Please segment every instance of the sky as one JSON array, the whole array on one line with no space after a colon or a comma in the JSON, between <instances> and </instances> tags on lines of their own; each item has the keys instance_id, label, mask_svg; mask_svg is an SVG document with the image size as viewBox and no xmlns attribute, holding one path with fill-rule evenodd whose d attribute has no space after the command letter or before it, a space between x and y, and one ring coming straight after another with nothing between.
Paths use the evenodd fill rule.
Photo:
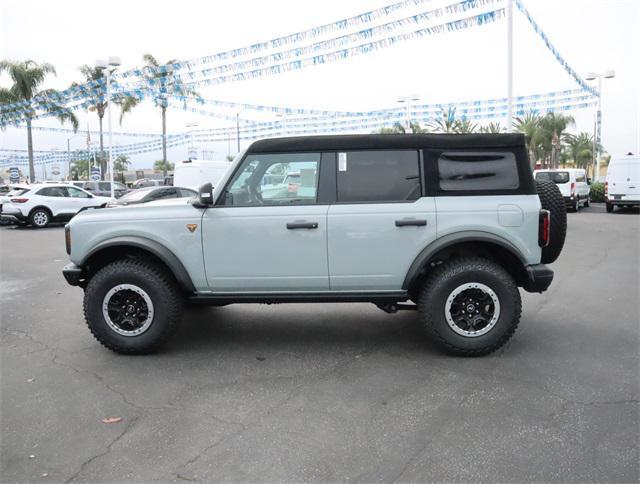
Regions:
<instances>
[{"instance_id":1,"label":"sky","mask_svg":"<svg viewBox=\"0 0 640 484\"><path fill-rule=\"evenodd\" d=\"M302 30L390 4L393 0L325 0L319 3L292 0L212 2L185 0L176 3L112 0L107 3L90 0L3 0L0 4L0 59L29 60L52 63L58 71L42 86L63 89L82 79L77 67L113 54L121 57L123 71L141 65L143 53L151 53L160 60L195 58ZM422 103L483 99L506 96L506 21L492 25L404 43L373 53L336 63L256 80L231 83L198 90L204 98L272 105L337 110L367 110L393 107L399 96L418 94ZM524 0L525 5L568 63L580 74L614 69L617 77L603 81L602 112L602 144L614 156L640 151L640 63L637 58L640 45L640 0ZM576 88L574 80L562 69L519 12L514 11L514 95L524 95ZM118 123L119 113L114 111L113 131L161 133L160 111L147 100ZM231 123L179 110L168 111L168 133L187 132L186 123L197 123L199 129L227 126ZM35 150L66 149L68 135L34 131ZM10 128L0 134L0 148L26 149L26 129ZM220 159L237 151L234 141L198 145L198 150L207 150L207 158ZM593 131L595 108L570 113L577 119L574 131ZM131 156L135 168L150 167L161 151ZM436 0L402 12L402 16L453 3L453 0ZM82 129L97 129L97 115L78 111ZM174 162L188 157L186 146L169 149L168 158ZM69 141L71 149L84 147L84 136L76 136ZM240 113L241 118L277 120L251 113ZM59 126L54 120L37 120L38 126ZM114 137L114 143L131 143L136 139ZM0 76L0 85L9 87L8 76Z\"/></svg>"}]
</instances>

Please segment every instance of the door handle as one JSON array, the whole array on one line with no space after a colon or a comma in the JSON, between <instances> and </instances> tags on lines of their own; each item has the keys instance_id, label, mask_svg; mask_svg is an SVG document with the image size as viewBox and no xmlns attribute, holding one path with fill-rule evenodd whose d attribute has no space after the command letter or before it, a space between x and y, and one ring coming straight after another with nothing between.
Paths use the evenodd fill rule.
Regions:
<instances>
[{"instance_id":1,"label":"door handle","mask_svg":"<svg viewBox=\"0 0 640 484\"><path fill-rule=\"evenodd\" d=\"M395 222L395 226L397 227L414 226L426 226L427 224L427 220L423 219L402 219L400 220L396 220Z\"/></svg>"},{"instance_id":2,"label":"door handle","mask_svg":"<svg viewBox=\"0 0 640 484\"><path fill-rule=\"evenodd\" d=\"M291 230L294 229L317 229L318 227L318 223L316 222L297 221L295 222L289 222L286 224L286 228Z\"/></svg>"}]
</instances>

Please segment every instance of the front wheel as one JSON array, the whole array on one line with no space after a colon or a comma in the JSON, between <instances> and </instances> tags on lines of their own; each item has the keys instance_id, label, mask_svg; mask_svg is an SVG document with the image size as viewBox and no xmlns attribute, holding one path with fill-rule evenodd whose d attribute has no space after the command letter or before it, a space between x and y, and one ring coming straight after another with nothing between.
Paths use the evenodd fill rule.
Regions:
<instances>
[{"instance_id":1,"label":"front wheel","mask_svg":"<svg viewBox=\"0 0 640 484\"><path fill-rule=\"evenodd\" d=\"M424 328L443 347L451 353L463 356L478 356L491 353L505 344L514 333L519 322L521 311L521 301L519 291L513 279L501 266L490 260L479 258L452 259L436 267L426 280L419 294L418 307Z\"/></svg>"},{"instance_id":2,"label":"front wheel","mask_svg":"<svg viewBox=\"0 0 640 484\"><path fill-rule=\"evenodd\" d=\"M182 300L179 289L173 279L160 267L147 261L126 259L114 262L100 269L91 279L86 288L84 299L84 313L87 324L94 337L107 348L122 354L143 354L155 351L161 347L177 329L181 314Z\"/></svg>"}]
</instances>

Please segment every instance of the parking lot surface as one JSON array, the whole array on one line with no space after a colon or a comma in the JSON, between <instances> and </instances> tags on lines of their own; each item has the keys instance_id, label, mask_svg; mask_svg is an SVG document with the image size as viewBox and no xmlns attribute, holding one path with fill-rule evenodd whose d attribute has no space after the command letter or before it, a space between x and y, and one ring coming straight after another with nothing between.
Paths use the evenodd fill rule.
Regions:
<instances>
[{"instance_id":1,"label":"parking lot surface","mask_svg":"<svg viewBox=\"0 0 640 484\"><path fill-rule=\"evenodd\" d=\"M37 230L13 227L0 227L1 367L1 481L249 481L254 482L293 481L596 481L637 482L639 478L639 249L640 217L637 210L606 214L601 204L569 215L569 231L563 255L552 267L557 277L545 295L523 293L523 318L514 338L498 352L488 357L465 359L445 355L420 333L414 311L389 315L367 304L242 305L186 311L181 331L161 354L127 358L107 351L93 339L82 318L82 290L65 285L60 270L67 261L61 226Z\"/></svg>"}]
</instances>

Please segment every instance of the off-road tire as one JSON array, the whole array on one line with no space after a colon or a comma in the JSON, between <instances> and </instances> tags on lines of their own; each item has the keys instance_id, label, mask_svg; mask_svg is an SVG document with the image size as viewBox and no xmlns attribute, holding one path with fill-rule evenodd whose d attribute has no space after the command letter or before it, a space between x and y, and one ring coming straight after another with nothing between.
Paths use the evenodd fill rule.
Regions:
<instances>
[{"instance_id":1,"label":"off-road tire","mask_svg":"<svg viewBox=\"0 0 640 484\"><path fill-rule=\"evenodd\" d=\"M550 214L550 239L547 247L542 248L541 262L545 264L554 262L559 256L563 248L566 236L567 224L566 205L559 189L554 182L546 180L536 180L536 187L541 204L543 209L549 210Z\"/></svg>"},{"instance_id":2,"label":"off-road tire","mask_svg":"<svg viewBox=\"0 0 640 484\"><path fill-rule=\"evenodd\" d=\"M47 226L51 221L52 217L51 213L48 209L39 207L33 210L29 215L29 222L32 227L39 228L43 228Z\"/></svg>"},{"instance_id":3,"label":"off-road tire","mask_svg":"<svg viewBox=\"0 0 640 484\"><path fill-rule=\"evenodd\" d=\"M502 347L513 335L519 323L521 312L521 300L519 291L515 282L508 272L495 262L482 258L459 258L449 260L434 268L431 274L427 276L419 293L418 308L423 328L433 339L449 353L462 356L479 356L488 354ZM471 337L460 335L452 329L446 319L445 312L447 299L456 288L467 283L478 283L486 285L496 293L500 306L500 313L494 327L483 335Z\"/></svg>"},{"instance_id":4,"label":"off-road tire","mask_svg":"<svg viewBox=\"0 0 640 484\"><path fill-rule=\"evenodd\" d=\"M158 350L177 330L181 317L183 300L180 290L170 274L158 265L142 260L125 259L116 261L100 269L90 280L85 291L83 308L86 322L91 332L100 343L112 351L123 354L147 354ZM147 293L151 300L154 309L153 319L148 329L139 335L127 336L119 334L110 327L103 314L103 301L110 289L122 284L129 284L137 286Z\"/></svg>"}]
</instances>

